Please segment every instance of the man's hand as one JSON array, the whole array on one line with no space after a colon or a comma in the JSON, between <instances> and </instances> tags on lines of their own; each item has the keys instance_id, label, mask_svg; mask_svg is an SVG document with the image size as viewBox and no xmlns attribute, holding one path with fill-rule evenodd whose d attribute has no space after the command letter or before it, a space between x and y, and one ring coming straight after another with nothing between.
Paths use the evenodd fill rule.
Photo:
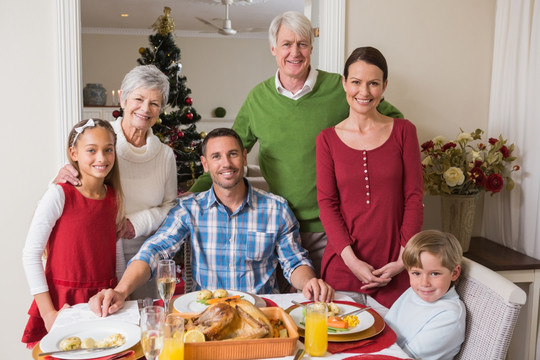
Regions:
<instances>
[{"instance_id":1,"label":"man's hand","mask_svg":"<svg viewBox=\"0 0 540 360\"><path fill-rule=\"evenodd\" d=\"M75 186L77 186L81 185L81 183L78 177L79 174L77 170L70 164L66 164L65 166L61 168L53 182L56 184L61 183L69 183Z\"/></svg>"},{"instance_id":2,"label":"man's hand","mask_svg":"<svg viewBox=\"0 0 540 360\"><path fill-rule=\"evenodd\" d=\"M322 279L312 278L305 284L302 290L303 295L309 300L329 302L333 301L335 293L334 289L324 281Z\"/></svg>"},{"instance_id":3,"label":"man's hand","mask_svg":"<svg viewBox=\"0 0 540 360\"><path fill-rule=\"evenodd\" d=\"M110 314L114 313L121 309L124 305L125 299L128 296L125 296L121 293L116 291L113 289L104 289L99 292L95 295L91 297L88 303L91 310L97 315L101 317L105 317Z\"/></svg>"},{"instance_id":4,"label":"man's hand","mask_svg":"<svg viewBox=\"0 0 540 360\"><path fill-rule=\"evenodd\" d=\"M125 217L117 227L117 238L128 239L133 239L135 236L135 230L133 225L129 219Z\"/></svg>"}]
</instances>

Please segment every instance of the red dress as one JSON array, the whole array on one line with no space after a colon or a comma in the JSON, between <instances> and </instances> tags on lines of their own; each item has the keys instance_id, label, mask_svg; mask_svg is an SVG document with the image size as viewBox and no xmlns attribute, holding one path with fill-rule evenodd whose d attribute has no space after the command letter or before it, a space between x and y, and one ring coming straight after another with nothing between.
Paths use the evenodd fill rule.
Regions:
<instances>
[{"instance_id":1,"label":"red dress","mask_svg":"<svg viewBox=\"0 0 540 360\"><path fill-rule=\"evenodd\" d=\"M115 273L116 263L116 222L117 208L114 188L108 186L106 197L102 200L86 199L74 186L67 184L60 184L65 194L65 203L62 215L57 221L49 237L47 245L47 260L45 272L51 298L56 310L61 309L65 303L71 305L88 302L89 298L102 289L114 287L117 281ZM22 342L30 344L41 340L47 332L35 301L31 305L29 312L30 318L24 331Z\"/></svg>"},{"instance_id":2,"label":"red dress","mask_svg":"<svg viewBox=\"0 0 540 360\"><path fill-rule=\"evenodd\" d=\"M368 151L352 149L340 140L333 127L323 130L317 139L317 186L321 220L328 238L328 243L323 255L321 272L322 278L336 290L364 292L372 296L380 303L388 307L409 287L408 273L404 271L394 277L387 286L364 291L360 290L362 283L345 264L340 255L345 246L350 245L358 258L368 263L377 269L398 259L400 246L404 246L412 236L421 230L423 221L423 185L420 152L415 127L410 121L395 118L392 130L388 140L377 148Z\"/></svg>"}]
</instances>

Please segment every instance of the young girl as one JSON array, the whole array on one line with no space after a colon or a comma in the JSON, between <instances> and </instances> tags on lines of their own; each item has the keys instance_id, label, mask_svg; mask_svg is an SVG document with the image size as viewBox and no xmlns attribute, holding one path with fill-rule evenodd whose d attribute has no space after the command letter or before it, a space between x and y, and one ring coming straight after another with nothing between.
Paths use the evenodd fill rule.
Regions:
<instances>
[{"instance_id":1,"label":"young girl","mask_svg":"<svg viewBox=\"0 0 540 360\"><path fill-rule=\"evenodd\" d=\"M462 250L460 243L453 235L434 230L426 230L417 234L407 243L402 258L409 275L411 285L392 306L384 319L397 334L397 342L413 359L432 360L452 360L459 351L465 336L465 324L466 310L454 287L454 283L458 278L461 272Z\"/></svg>"},{"instance_id":2,"label":"young girl","mask_svg":"<svg viewBox=\"0 0 540 360\"><path fill-rule=\"evenodd\" d=\"M123 209L122 194L115 148L116 142L115 132L108 122L97 119L79 121L71 131L68 138L68 160L78 170L81 183L78 187L68 184L51 185L39 203L30 226L23 252L23 263L27 278L34 300L29 311L30 318L25 329L22 340L31 347L43 337L51 329L59 310L66 306L87 302L89 298L102 289L115 286L117 281L115 273L122 264L116 260L123 259L121 243L116 241L116 225L122 217ZM42 257L45 250L47 259L43 269Z\"/></svg>"}]
</instances>

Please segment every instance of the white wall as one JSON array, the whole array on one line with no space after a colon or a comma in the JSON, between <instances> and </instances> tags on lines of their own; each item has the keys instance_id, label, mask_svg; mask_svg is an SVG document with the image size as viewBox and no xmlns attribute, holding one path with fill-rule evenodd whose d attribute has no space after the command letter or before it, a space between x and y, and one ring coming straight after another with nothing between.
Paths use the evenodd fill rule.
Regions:
<instances>
[{"instance_id":1,"label":"white wall","mask_svg":"<svg viewBox=\"0 0 540 360\"><path fill-rule=\"evenodd\" d=\"M462 130L471 132L478 128L487 129L496 2L491 0L458 0L454 1L396 0L373 1L369 0L347 0L346 48L347 56L358 46L375 46L386 56L389 69L389 84L384 97L400 109L416 126L420 144L438 135L454 138ZM425 207L424 228L440 228L439 197L426 195L424 199ZM479 235L481 211L478 211L473 235Z\"/></svg>"},{"instance_id":2,"label":"white wall","mask_svg":"<svg viewBox=\"0 0 540 360\"><path fill-rule=\"evenodd\" d=\"M2 310L0 332L0 359L30 359L30 353L20 341L27 318L26 313L31 303L31 298L21 264L21 252L25 239L27 229L37 202L45 191L48 181L52 178L58 163L57 91L56 20L54 0L29 0L2 3L0 13L0 31L2 42L10 50L2 56L1 78L2 82L0 93L4 131L4 137L0 145L3 156L0 184L1 214L0 218L2 258L0 269L2 276L0 306Z\"/></svg>"},{"instance_id":3,"label":"white wall","mask_svg":"<svg viewBox=\"0 0 540 360\"><path fill-rule=\"evenodd\" d=\"M197 37L175 37L175 42L181 53L182 73L188 78L185 84L192 92L193 106L203 118L211 117L212 110L220 106L227 110L227 117L234 118L251 88L262 80L274 75L276 68L276 62L270 51L268 39L243 39ZM139 47L150 47L148 36L142 35L118 35L82 34L83 72L83 83L102 83L109 93L114 89L119 89L124 75L139 63L135 61L140 57ZM112 103L109 95L107 105Z\"/></svg>"},{"instance_id":4,"label":"white wall","mask_svg":"<svg viewBox=\"0 0 540 360\"><path fill-rule=\"evenodd\" d=\"M405 2L400 0L348 0L347 51L363 45L373 45L381 49L389 61L390 81L387 99L398 107L418 126L420 142L439 134L453 137L461 127L467 130L487 125L495 1L489 0L441 0L437 1L409 0ZM4 171L0 181L2 194L1 199L4 259L0 265L3 275L1 304L4 311L2 317L0 358L26 359L31 357L19 341L27 318L26 312L31 300L21 265L21 252L29 223L37 202L45 190L48 182L56 173L58 164L57 91L59 86L56 75L56 20L54 0L28 0L1 5L0 26L4 47L2 62L2 113L6 130L2 147ZM195 72L197 66L213 59L228 59L223 51L210 57L202 40L191 40L199 45L186 41L179 44L188 81L186 85L194 91L195 106L199 112L219 105L218 100L225 99L232 112L237 111L246 90L240 90L236 82L215 93L218 84L223 83L219 74L249 70L251 75L236 78L245 87L272 75L276 66L266 47L235 50L242 55L259 51L266 65L240 61L223 68L218 64ZM138 48L146 45L147 39L143 37L132 41L126 50L123 46L129 39L115 44L115 51L95 52L93 56L106 58L109 64L100 70L113 69L121 47L129 68L134 66ZM438 205L427 199L426 213L438 214ZM229 45L225 43L212 45L221 50ZM212 94L211 101L203 100L207 94ZM84 77L84 83L98 81ZM426 225L437 220L427 218ZM260 73L250 65L260 66Z\"/></svg>"}]
</instances>

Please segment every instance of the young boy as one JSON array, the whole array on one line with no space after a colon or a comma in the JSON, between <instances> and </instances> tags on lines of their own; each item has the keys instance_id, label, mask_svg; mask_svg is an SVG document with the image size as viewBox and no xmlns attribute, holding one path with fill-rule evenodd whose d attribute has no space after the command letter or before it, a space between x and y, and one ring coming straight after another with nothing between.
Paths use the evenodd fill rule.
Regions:
<instances>
[{"instance_id":1,"label":"young boy","mask_svg":"<svg viewBox=\"0 0 540 360\"><path fill-rule=\"evenodd\" d=\"M461 272L462 249L459 242L453 235L434 230L426 230L417 234L407 243L403 255L403 262L409 274L411 287L403 293L393 305L384 319L396 333L398 345L413 358L425 360L440 360L453 359L459 351L465 336L465 320L466 310L455 289L454 284Z\"/></svg>"}]
</instances>

